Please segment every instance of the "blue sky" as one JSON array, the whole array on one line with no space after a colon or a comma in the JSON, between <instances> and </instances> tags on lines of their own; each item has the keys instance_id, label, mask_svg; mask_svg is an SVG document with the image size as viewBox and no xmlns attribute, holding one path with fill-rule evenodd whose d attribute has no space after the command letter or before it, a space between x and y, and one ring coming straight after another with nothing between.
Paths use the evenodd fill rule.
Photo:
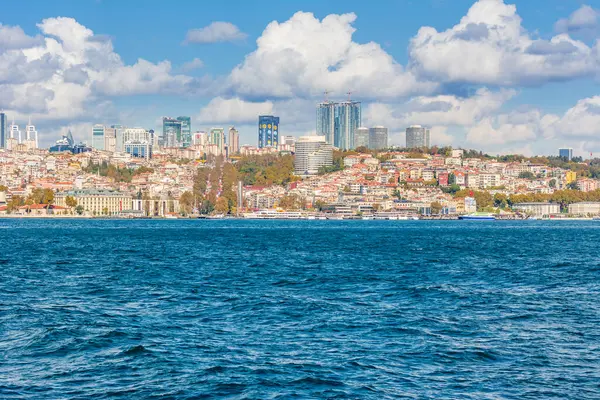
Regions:
<instances>
[{"instance_id":1,"label":"blue sky","mask_svg":"<svg viewBox=\"0 0 600 400\"><path fill-rule=\"evenodd\" d=\"M363 101L363 125L388 125L393 143L402 144L404 128L413 122L433 126L432 142L478 148L494 153L514 152L551 154L559 146L572 146L578 154L600 151L600 103L598 79L600 75L600 2L569 0L406 0L367 2L363 1L232 1L228 2L79 0L35 1L4 3L0 23L0 87L5 87L0 106L20 122L32 114L44 143L49 144L68 128L84 140L94 123L114 123L158 129L161 115L191 115L194 129L234 125L240 129L243 143L256 144L255 120L258 113L277 113L281 118L281 134L303 135L314 131L314 106L327 88L335 99L352 89L354 99Z\"/></svg>"}]
</instances>

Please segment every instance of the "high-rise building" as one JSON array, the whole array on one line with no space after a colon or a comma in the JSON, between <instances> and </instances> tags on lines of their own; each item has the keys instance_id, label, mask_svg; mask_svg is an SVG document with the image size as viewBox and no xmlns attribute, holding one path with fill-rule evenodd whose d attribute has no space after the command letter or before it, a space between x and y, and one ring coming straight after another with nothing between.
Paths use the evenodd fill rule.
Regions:
<instances>
[{"instance_id":1,"label":"high-rise building","mask_svg":"<svg viewBox=\"0 0 600 400\"><path fill-rule=\"evenodd\" d=\"M360 127L356 129L355 136L354 140L355 148L362 147L369 147L369 128L364 127Z\"/></svg>"},{"instance_id":2,"label":"high-rise building","mask_svg":"<svg viewBox=\"0 0 600 400\"><path fill-rule=\"evenodd\" d=\"M117 142L116 129L114 128L105 127L104 130L104 150L113 153L117 151Z\"/></svg>"},{"instance_id":3,"label":"high-rise building","mask_svg":"<svg viewBox=\"0 0 600 400\"><path fill-rule=\"evenodd\" d=\"M217 150L219 154L223 154L224 153L225 143L225 137L224 128L212 128L210 129L209 138L209 144L215 145L217 146Z\"/></svg>"},{"instance_id":4,"label":"high-rise building","mask_svg":"<svg viewBox=\"0 0 600 400\"><path fill-rule=\"evenodd\" d=\"M143 128L128 128L123 131L124 151L134 157L143 158L148 159L152 157L152 137L155 131L148 131Z\"/></svg>"},{"instance_id":5,"label":"high-rise building","mask_svg":"<svg viewBox=\"0 0 600 400\"><path fill-rule=\"evenodd\" d=\"M100 150L105 150L105 126L100 124L95 124L92 129L92 142L91 146L93 149Z\"/></svg>"},{"instance_id":6,"label":"high-rise building","mask_svg":"<svg viewBox=\"0 0 600 400\"><path fill-rule=\"evenodd\" d=\"M336 120L334 144L337 147L341 149L351 149L355 148L354 141L355 132L361 125L361 103L349 100L348 101L340 103L336 106Z\"/></svg>"},{"instance_id":7,"label":"high-rise building","mask_svg":"<svg viewBox=\"0 0 600 400\"><path fill-rule=\"evenodd\" d=\"M192 143L191 119L191 118L187 116L180 116L176 119L181 122L181 133L179 147L189 147Z\"/></svg>"},{"instance_id":8,"label":"high-rise building","mask_svg":"<svg viewBox=\"0 0 600 400\"><path fill-rule=\"evenodd\" d=\"M295 156L294 163L295 175L304 176L316 175L321 167L333 165L333 149L332 145L326 142L325 136L302 136L297 141L295 145Z\"/></svg>"},{"instance_id":9,"label":"high-rise building","mask_svg":"<svg viewBox=\"0 0 600 400\"><path fill-rule=\"evenodd\" d=\"M239 134L238 130L233 127L233 126L229 128L227 141L228 153L229 155L238 153L239 151Z\"/></svg>"},{"instance_id":10,"label":"high-rise building","mask_svg":"<svg viewBox=\"0 0 600 400\"><path fill-rule=\"evenodd\" d=\"M207 132L203 131L198 131L193 134L193 136L192 141L193 145L199 145L204 146L208 144L209 144L209 136Z\"/></svg>"},{"instance_id":11,"label":"high-rise building","mask_svg":"<svg viewBox=\"0 0 600 400\"><path fill-rule=\"evenodd\" d=\"M163 117L163 133L161 146L165 147L181 147L182 139L182 121L168 117Z\"/></svg>"},{"instance_id":12,"label":"high-rise building","mask_svg":"<svg viewBox=\"0 0 600 400\"><path fill-rule=\"evenodd\" d=\"M271 116L259 116L258 133L258 148L271 147L276 147L279 142L279 117Z\"/></svg>"},{"instance_id":13,"label":"high-rise building","mask_svg":"<svg viewBox=\"0 0 600 400\"><path fill-rule=\"evenodd\" d=\"M6 144L8 137L8 125L6 113L2 112L0 114L0 148L6 148Z\"/></svg>"},{"instance_id":14,"label":"high-rise building","mask_svg":"<svg viewBox=\"0 0 600 400\"><path fill-rule=\"evenodd\" d=\"M325 136L327 142L341 149L352 149L356 147L355 142L355 135L356 131L361 125L361 103L355 101L350 100L339 103L327 101L318 104L317 109L317 135Z\"/></svg>"},{"instance_id":15,"label":"high-rise building","mask_svg":"<svg viewBox=\"0 0 600 400\"><path fill-rule=\"evenodd\" d=\"M35 149L39 148L38 147L38 133L35 127L31 122L31 118L29 118L29 122L26 126L26 132L25 130L26 135L25 144L28 150Z\"/></svg>"},{"instance_id":16,"label":"high-rise building","mask_svg":"<svg viewBox=\"0 0 600 400\"><path fill-rule=\"evenodd\" d=\"M560 148L559 151L559 157L564 158L569 161L572 160L573 154L573 149L571 148Z\"/></svg>"},{"instance_id":17,"label":"high-rise building","mask_svg":"<svg viewBox=\"0 0 600 400\"><path fill-rule=\"evenodd\" d=\"M424 127L420 125L413 125L406 129L406 148L413 149L428 147L430 147L430 132L429 128Z\"/></svg>"},{"instance_id":18,"label":"high-rise building","mask_svg":"<svg viewBox=\"0 0 600 400\"><path fill-rule=\"evenodd\" d=\"M388 129L382 126L377 126L369 129L369 148L379 150L388 148Z\"/></svg>"},{"instance_id":19,"label":"high-rise building","mask_svg":"<svg viewBox=\"0 0 600 400\"><path fill-rule=\"evenodd\" d=\"M111 125L109 128L114 129L115 143L115 150L113 151L119 152L123 152L124 150L123 131L124 133L125 128L123 125L117 124L115 125Z\"/></svg>"},{"instance_id":20,"label":"high-rise building","mask_svg":"<svg viewBox=\"0 0 600 400\"><path fill-rule=\"evenodd\" d=\"M327 142L333 145L334 144L335 124L336 118L335 120L336 107L337 103L329 101L325 101L317 105L317 109L316 116L317 119L316 134L320 136L324 136Z\"/></svg>"}]
</instances>

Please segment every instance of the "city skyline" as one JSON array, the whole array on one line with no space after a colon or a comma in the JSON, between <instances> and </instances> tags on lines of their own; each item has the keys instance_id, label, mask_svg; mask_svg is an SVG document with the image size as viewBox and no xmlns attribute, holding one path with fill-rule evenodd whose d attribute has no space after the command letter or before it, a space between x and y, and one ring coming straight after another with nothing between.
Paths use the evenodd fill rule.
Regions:
<instances>
[{"instance_id":1,"label":"city skyline","mask_svg":"<svg viewBox=\"0 0 600 400\"><path fill-rule=\"evenodd\" d=\"M489 153L554 154L557 147L572 147L576 156L600 152L600 141L595 140L599 116L594 111L600 104L595 77L600 69L598 51L598 10L590 3L566 4L560 0L540 1L461 0L449 3L430 0L412 4L382 3L369 7L355 0L339 5L309 1L299 5L271 3L251 6L239 2L236 12L214 3L198 16L198 5L193 5L176 29L167 30L159 23L151 34L139 29L138 9L127 5L119 6L102 2L53 2L51 6L35 0L27 4L8 4L3 11L0 52L7 60L4 79L7 95L0 102L0 107L12 118L23 120L32 115L40 132L40 146L47 147L70 129L80 138L96 123L142 126L161 132L160 115L190 115L192 126L237 126L241 143L254 143L256 115L277 115L285 121L286 135L300 136L315 133L314 108L327 90L330 100L341 101L349 90L363 103L362 126L388 126L390 145L404 143L404 129L413 124L427 125L440 145L482 149ZM144 25L170 15L174 10L156 4L143 12ZM328 37L337 42L333 52L327 42L311 38ZM292 25L308 41L291 37ZM118 19L97 19L97 15L118 14ZM392 15L403 15L403 24L392 23ZM249 21L250 10L260 16ZM122 17L131 23L118 24ZM144 44L153 39L152 49Z\"/></svg>"}]
</instances>

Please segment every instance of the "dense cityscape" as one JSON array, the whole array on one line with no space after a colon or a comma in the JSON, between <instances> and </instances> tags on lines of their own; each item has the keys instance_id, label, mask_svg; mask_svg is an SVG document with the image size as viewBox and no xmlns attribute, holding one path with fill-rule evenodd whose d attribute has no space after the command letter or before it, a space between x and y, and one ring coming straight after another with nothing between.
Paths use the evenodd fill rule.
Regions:
<instances>
[{"instance_id":1,"label":"dense cityscape","mask_svg":"<svg viewBox=\"0 0 600 400\"><path fill-rule=\"evenodd\" d=\"M323 101L316 106L316 134L298 137L280 135L280 118L272 115L258 115L257 146L240 145L240 136L235 127L214 127L206 131L193 131L190 117L162 117L162 133L138 127L95 124L90 131L91 143L84 139L77 144L70 132L48 149L40 149L37 129L30 119L23 132L13 120L10 125L6 114L0 113L0 214L8 216L70 216L140 218L222 217L313 219L464 219L589 218L600 214L600 161L573 158L572 148L559 149L555 157L491 156L475 151L436 146L428 127L417 125L406 128L406 146L389 146L387 129L383 126L363 127L361 123L361 102L349 100L342 102Z\"/></svg>"}]
</instances>

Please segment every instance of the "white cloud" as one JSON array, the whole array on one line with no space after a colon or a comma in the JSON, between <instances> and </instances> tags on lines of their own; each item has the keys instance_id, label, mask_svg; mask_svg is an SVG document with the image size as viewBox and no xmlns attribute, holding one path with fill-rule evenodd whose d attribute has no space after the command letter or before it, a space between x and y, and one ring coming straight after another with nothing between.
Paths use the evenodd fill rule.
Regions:
<instances>
[{"instance_id":1,"label":"white cloud","mask_svg":"<svg viewBox=\"0 0 600 400\"><path fill-rule=\"evenodd\" d=\"M547 136L551 137L555 137L559 136L572 139L595 139L600 136L600 96L596 96L578 101L576 105L566 111L564 115L560 118L554 115L549 114L546 118L545 123L545 131Z\"/></svg>"},{"instance_id":2,"label":"white cloud","mask_svg":"<svg viewBox=\"0 0 600 400\"><path fill-rule=\"evenodd\" d=\"M351 39L355 29L352 25L356 18L356 14L330 15L319 21L312 13L298 12L288 20L281 23L274 21L269 24L257 41L257 49L245 57L245 61L232 71L229 77L230 90L241 97L275 97L284 98L320 96L326 89L341 97L350 90L356 93L355 97L366 98L381 98L401 96L432 91L437 85L431 82L418 82L416 78L399 64L376 43L358 44Z\"/></svg>"},{"instance_id":3,"label":"white cloud","mask_svg":"<svg viewBox=\"0 0 600 400\"><path fill-rule=\"evenodd\" d=\"M419 96L400 104L371 103L364 110L363 117L366 123L370 125L383 124L394 129L403 129L414 124L433 126L467 126L472 125L483 118L492 115L502 107L504 103L516 95L516 90L502 90L494 92L482 87L471 97L463 98L451 95Z\"/></svg>"},{"instance_id":4,"label":"white cloud","mask_svg":"<svg viewBox=\"0 0 600 400\"><path fill-rule=\"evenodd\" d=\"M198 58L194 58L194 59L190 61L185 63L180 67L183 72L187 72L201 68L204 66L204 62L200 59Z\"/></svg>"},{"instance_id":5,"label":"white cloud","mask_svg":"<svg viewBox=\"0 0 600 400\"><path fill-rule=\"evenodd\" d=\"M31 37L25 34L21 27L15 26L8 26L0 24L0 50L18 49L22 49L32 47L38 45L42 43L42 38L39 36L35 37Z\"/></svg>"},{"instance_id":6,"label":"white cloud","mask_svg":"<svg viewBox=\"0 0 600 400\"><path fill-rule=\"evenodd\" d=\"M456 26L441 32L431 27L422 27L411 41L409 50L411 67L420 77L445 82L462 82L480 84L507 85L539 85L549 81L564 80L593 75L599 71L597 49L588 47L585 43L573 39L566 34L560 34L548 40L534 39L523 27L515 6L506 4L501 0L478 0Z\"/></svg>"},{"instance_id":7,"label":"white cloud","mask_svg":"<svg viewBox=\"0 0 600 400\"><path fill-rule=\"evenodd\" d=\"M186 36L185 43L207 43L226 42L246 39L247 35L239 30L237 26L228 22L216 21L207 26L199 29L193 29L188 31Z\"/></svg>"},{"instance_id":8,"label":"white cloud","mask_svg":"<svg viewBox=\"0 0 600 400\"><path fill-rule=\"evenodd\" d=\"M555 31L562 33L568 33L577 34L582 33L586 35L596 33L600 25L600 12L587 5L583 5L571 14L568 18L560 19L555 25Z\"/></svg>"},{"instance_id":9,"label":"white cloud","mask_svg":"<svg viewBox=\"0 0 600 400\"><path fill-rule=\"evenodd\" d=\"M126 65L114 51L111 40L92 31L71 18L59 17L46 19L37 25L42 34L35 37L26 36L20 27L0 26L0 85L3 95L0 104L7 112L18 117L31 114L35 120L69 120L95 116L107 108L105 96L122 96L152 93L181 93L198 84L194 79L183 75L173 75L169 61L154 63L141 59L132 65Z\"/></svg>"}]
</instances>

